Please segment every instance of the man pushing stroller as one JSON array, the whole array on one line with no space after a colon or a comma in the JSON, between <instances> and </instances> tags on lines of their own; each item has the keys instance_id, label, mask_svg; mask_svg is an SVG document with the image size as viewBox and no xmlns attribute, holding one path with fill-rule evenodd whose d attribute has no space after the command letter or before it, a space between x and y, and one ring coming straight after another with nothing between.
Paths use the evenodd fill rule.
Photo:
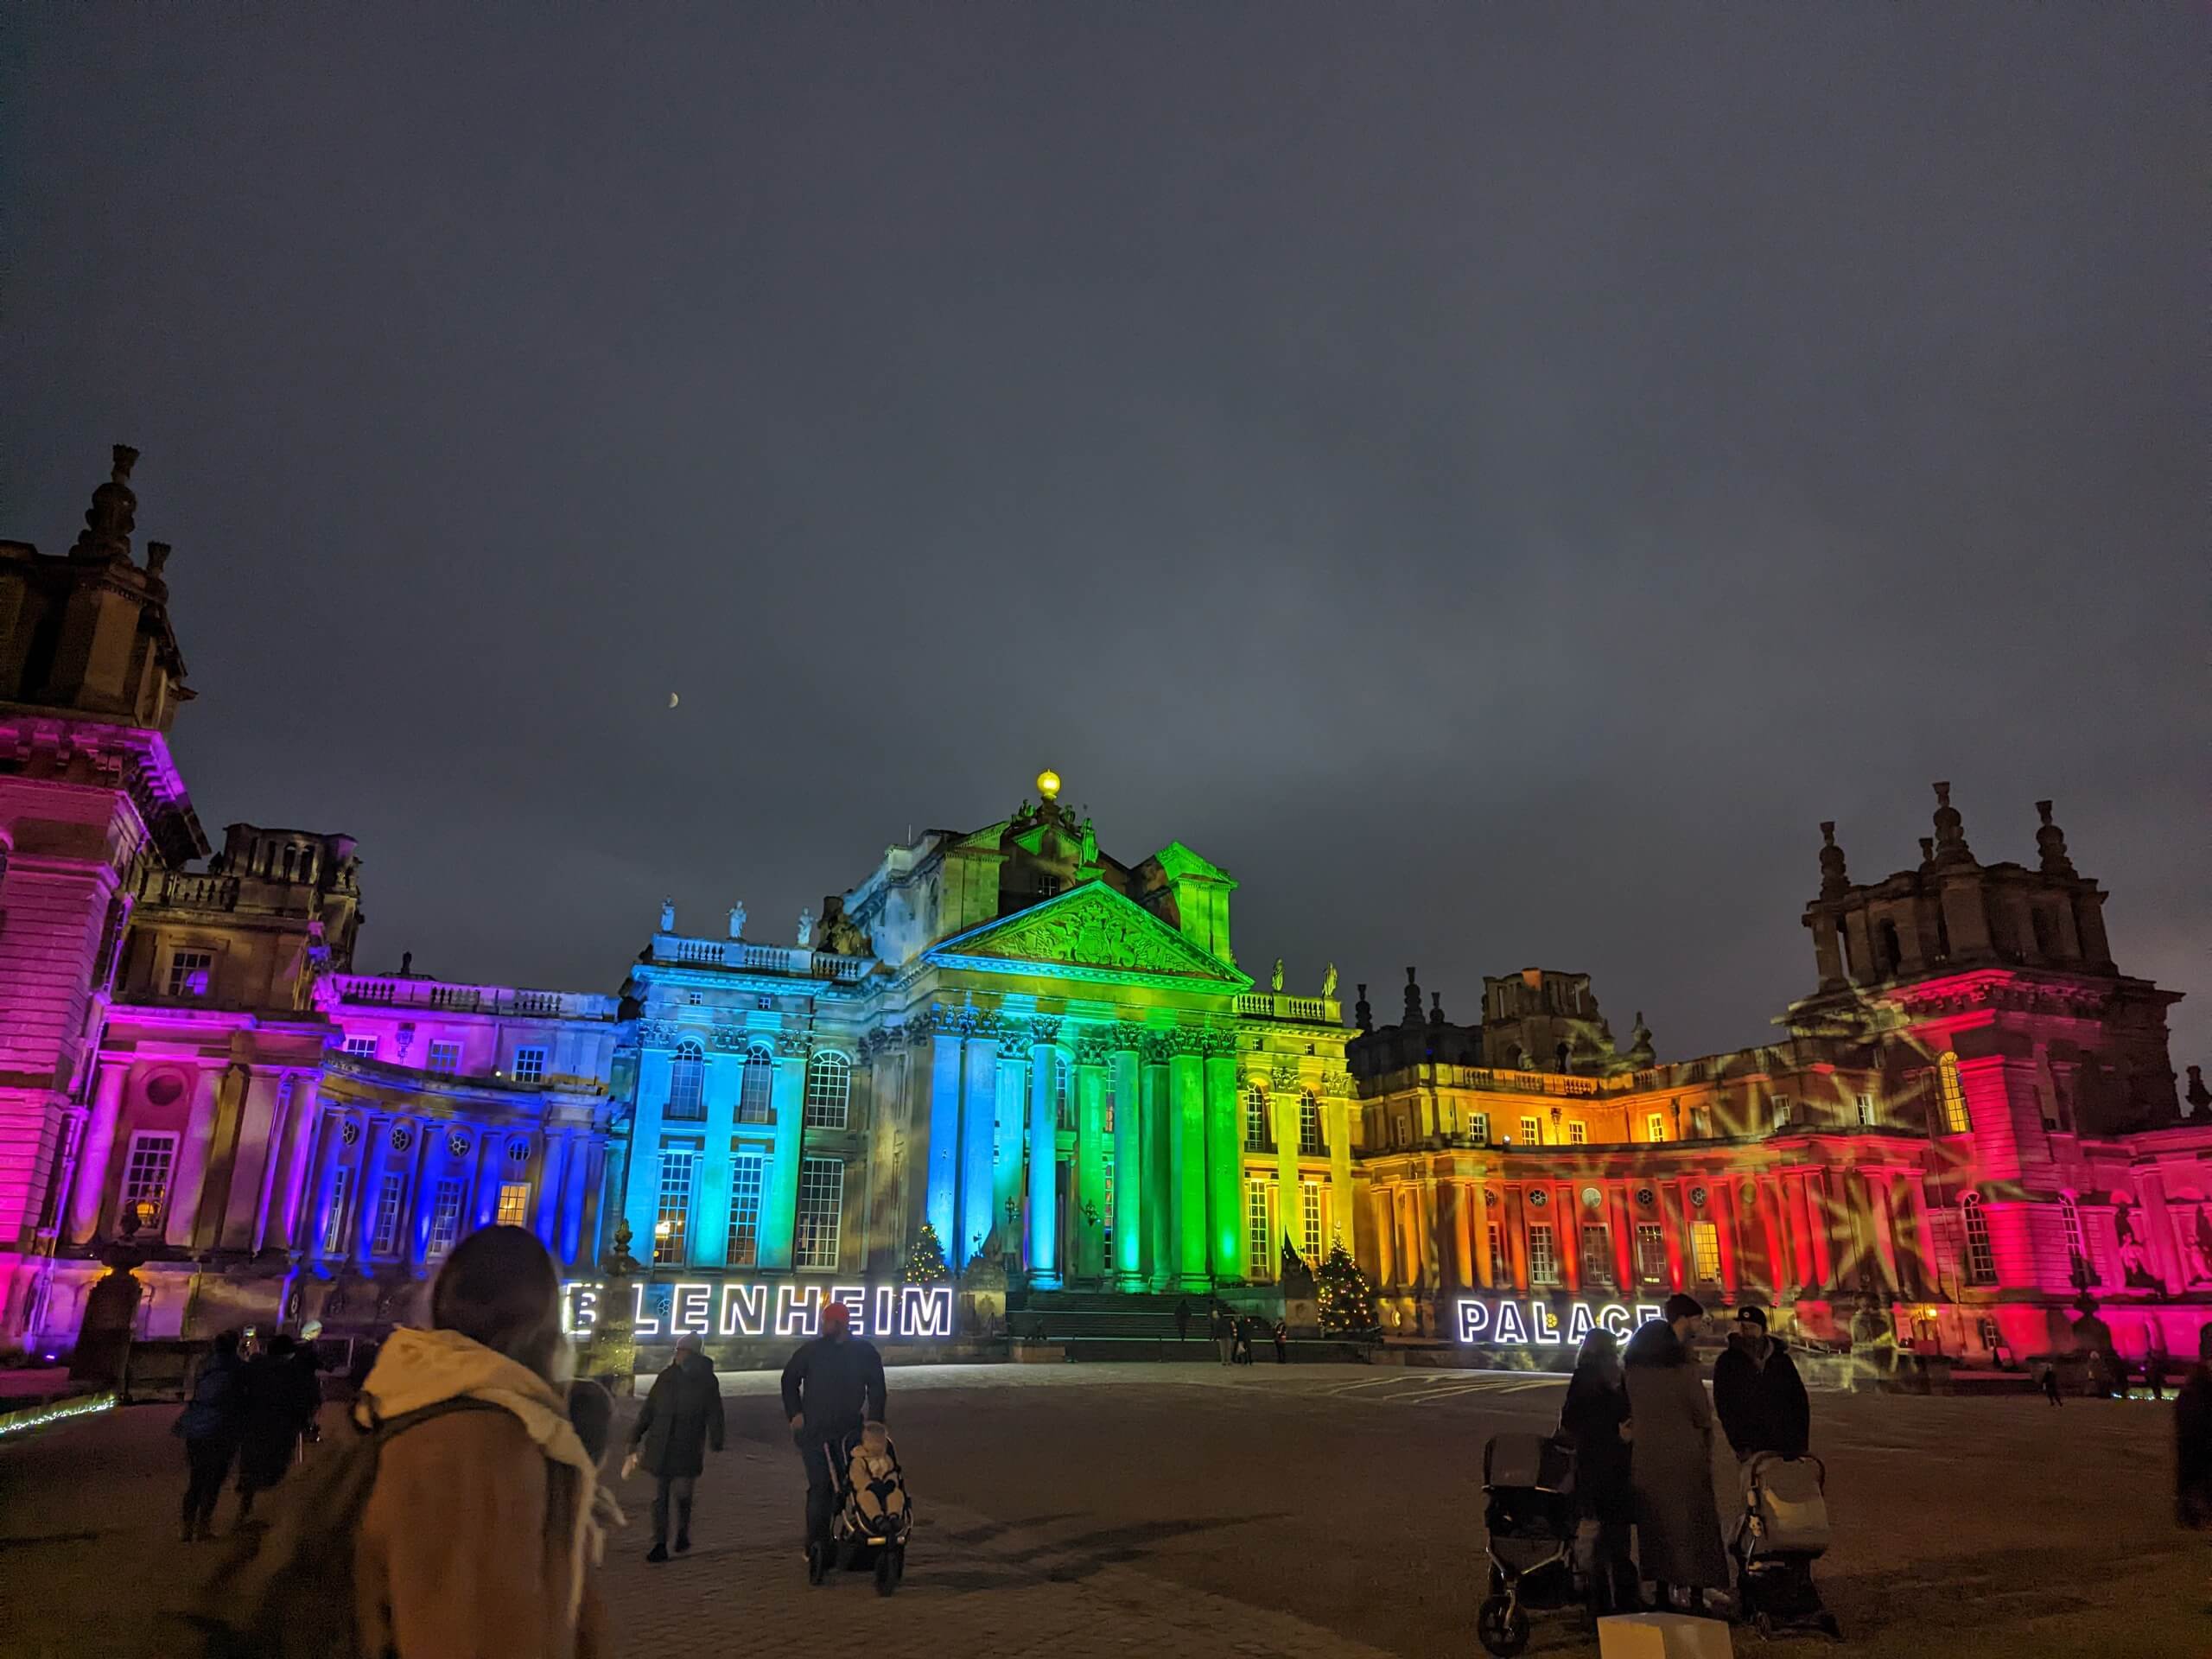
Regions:
<instances>
[{"instance_id":1,"label":"man pushing stroller","mask_svg":"<svg viewBox=\"0 0 2212 1659\"><path fill-rule=\"evenodd\" d=\"M832 1460L842 1456L846 1441L859 1435L865 1423L881 1423L887 1408L887 1384L880 1355L872 1344L850 1335L850 1306L843 1301L829 1301L823 1309L820 1335L798 1347L782 1375L782 1399L798 1449L807 1468L806 1543L817 1580L830 1552L832 1519L837 1491Z\"/></svg>"}]
</instances>

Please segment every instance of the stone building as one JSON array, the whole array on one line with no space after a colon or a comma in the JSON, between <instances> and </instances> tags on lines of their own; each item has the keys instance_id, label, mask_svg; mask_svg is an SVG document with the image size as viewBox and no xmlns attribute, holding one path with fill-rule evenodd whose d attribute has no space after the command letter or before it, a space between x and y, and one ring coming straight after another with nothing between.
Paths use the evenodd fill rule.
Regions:
<instances>
[{"instance_id":1,"label":"stone building","mask_svg":"<svg viewBox=\"0 0 2212 1659\"><path fill-rule=\"evenodd\" d=\"M2165 1010L2178 995L2119 972L2106 940L2101 887L2076 872L2048 803L2039 803L2036 865L1979 861L1942 784L1918 867L1857 886L1827 824L1819 894L1806 908L1818 985L1783 1014L1778 1040L1751 1050L1659 1065L1639 1015L1630 1051L1615 1054L1583 976L1539 972L1489 980L1481 1025L1452 1025L1409 977L1399 1023L1377 1027L1363 995L1349 1060L1360 1084L1370 1218L1360 1248L1398 1329L1449 1335L1464 1301L1478 1340L1501 1296L1648 1305L1674 1290L1778 1306L1816 1337L1880 1337L1957 1357L2069 1350L2088 1298L2123 1351L2190 1352L2212 1305L2212 1104L2196 1075L2185 1109L2167 1058Z\"/></svg>"}]
</instances>

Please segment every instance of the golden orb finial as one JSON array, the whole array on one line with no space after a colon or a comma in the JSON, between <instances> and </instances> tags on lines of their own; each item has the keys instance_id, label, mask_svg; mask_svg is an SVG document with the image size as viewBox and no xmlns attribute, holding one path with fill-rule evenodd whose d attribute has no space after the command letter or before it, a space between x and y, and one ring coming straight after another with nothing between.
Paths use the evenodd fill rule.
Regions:
<instances>
[{"instance_id":1,"label":"golden orb finial","mask_svg":"<svg viewBox=\"0 0 2212 1659\"><path fill-rule=\"evenodd\" d=\"M1036 783L1041 798L1047 802L1055 800L1062 786L1062 780L1057 772L1048 768L1038 774Z\"/></svg>"}]
</instances>

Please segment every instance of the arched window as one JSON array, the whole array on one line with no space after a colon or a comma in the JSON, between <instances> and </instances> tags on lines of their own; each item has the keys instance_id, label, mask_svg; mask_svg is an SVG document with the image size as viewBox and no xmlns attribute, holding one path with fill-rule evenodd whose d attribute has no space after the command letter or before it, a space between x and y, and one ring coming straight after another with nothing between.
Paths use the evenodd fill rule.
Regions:
<instances>
[{"instance_id":1,"label":"arched window","mask_svg":"<svg viewBox=\"0 0 2212 1659\"><path fill-rule=\"evenodd\" d=\"M1987 1223L1979 1194L1970 1193L1962 1196L1961 1205L1965 1245L1964 1271L1967 1282L1976 1285L1993 1285L1998 1280Z\"/></svg>"},{"instance_id":2,"label":"arched window","mask_svg":"<svg viewBox=\"0 0 2212 1659\"><path fill-rule=\"evenodd\" d=\"M1071 1066L1066 1056L1056 1056L1053 1064L1055 1121L1059 1130L1073 1132L1076 1128L1074 1112Z\"/></svg>"},{"instance_id":3,"label":"arched window","mask_svg":"<svg viewBox=\"0 0 2212 1659\"><path fill-rule=\"evenodd\" d=\"M1972 1128L1968 1108L1964 1096L1955 1052L1946 1051L1938 1057L1938 1072L1942 1133L1948 1135L1968 1133Z\"/></svg>"},{"instance_id":4,"label":"arched window","mask_svg":"<svg viewBox=\"0 0 2212 1659\"><path fill-rule=\"evenodd\" d=\"M1300 1153L1306 1156L1325 1156L1327 1151L1323 1136L1319 1105L1309 1091L1300 1096Z\"/></svg>"},{"instance_id":5,"label":"arched window","mask_svg":"<svg viewBox=\"0 0 2212 1659\"><path fill-rule=\"evenodd\" d=\"M1878 937L1883 967L1887 973L1893 976L1900 968L1902 957L1900 939L1894 920L1885 918L1878 924Z\"/></svg>"},{"instance_id":6,"label":"arched window","mask_svg":"<svg viewBox=\"0 0 2212 1659\"><path fill-rule=\"evenodd\" d=\"M700 1044L688 1039L678 1045L671 1061L669 1096L664 1116L671 1121L701 1121L705 1116L703 1097L704 1052Z\"/></svg>"},{"instance_id":7,"label":"arched window","mask_svg":"<svg viewBox=\"0 0 2212 1659\"><path fill-rule=\"evenodd\" d=\"M1246 1150L1264 1151L1271 1149L1272 1138L1269 1132L1268 1116L1269 1101L1267 1091L1257 1084L1249 1086L1245 1093L1244 1137Z\"/></svg>"},{"instance_id":8,"label":"arched window","mask_svg":"<svg viewBox=\"0 0 2212 1659\"><path fill-rule=\"evenodd\" d=\"M773 1122L772 1094L774 1058L771 1051L765 1044L748 1046L742 1069L737 1122L743 1124L766 1124Z\"/></svg>"},{"instance_id":9,"label":"arched window","mask_svg":"<svg viewBox=\"0 0 2212 1659\"><path fill-rule=\"evenodd\" d=\"M827 1050L817 1052L809 1062L805 1083L804 1126L810 1128L841 1129L847 1128L850 1078L850 1062L842 1053Z\"/></svg>"}]
</instances>

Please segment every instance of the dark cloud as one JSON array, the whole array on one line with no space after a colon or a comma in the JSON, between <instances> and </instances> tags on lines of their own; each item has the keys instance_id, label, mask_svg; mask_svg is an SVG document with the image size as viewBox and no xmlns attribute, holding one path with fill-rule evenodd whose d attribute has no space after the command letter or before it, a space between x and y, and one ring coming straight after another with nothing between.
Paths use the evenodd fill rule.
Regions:
<instances>
[{"instance_id":1,"label":"dark cloud","mask_svg":"<svg viewBox=\"0 0 2212 1659\"><path fill-rule=\"evenodd\" d=\"M1464 1014L1483 975L1536 963L1590 969L1619 1031L1640 1005L1674 1056L1749 1041L1811 976L1797 912L1815 884L1815 821L1832 817L1861 877L1910 863L1943 776L1984 857L2032 855L2033 799L2055 796L2081 866L2105 880L2124 966L2202 991L2205 797L2202 22L2186 8L1197 8L319 9L274 16L118 6L11 16L5 69L7 532L64 546L112 440L141 445L142 532L173 541L177 621L201 696L175 734L202 815L349 830L369 860L367 961L533 983L612 983L671 891L696 916L744 897L761 932L858 877L907 826L988 823L1052 764L1125 859L1179 836L1237 874L1243 955L1374 982L1385 1007L1408 962ZM2212 1056L2212 1008L2182 1007L2177 1059Z\"/></svg>"}]
</instances>

